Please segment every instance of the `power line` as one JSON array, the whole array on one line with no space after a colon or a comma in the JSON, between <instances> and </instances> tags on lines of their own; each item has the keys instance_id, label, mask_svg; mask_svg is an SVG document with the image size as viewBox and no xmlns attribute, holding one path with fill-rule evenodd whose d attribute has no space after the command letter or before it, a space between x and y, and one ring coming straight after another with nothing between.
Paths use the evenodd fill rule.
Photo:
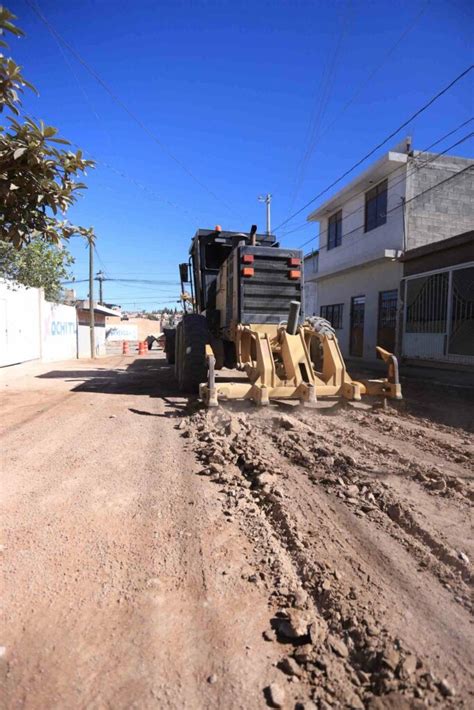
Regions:
<instances>
[{"instance_id":1,"label":"power line","mask_svg":"<svg viewBox=\"0 0 474 710\"><path fill-rule=\"evenodd\" d=\"M420 198L438 187L448 182L469 171L474 169L474 163L461 170L430 187L397 205L386 212L386 216L394 212L399 209L404 208L413 201ZM343 235L344 239L354 233L358 232L365 227L363 222L362 224ZM365 232L359 239L353 242L350 246L356 246L365 236ZM327 245L319 246L319 251L327 249ZM313 237L302 246L306 245L318 237Z\"/></svg>"},{"instance_id":2,"label":"power line","mask_svg":"<svg viewBox=\"0 0 474 710\"><path fill-rule=\"evenodd\" d=\"M393 53L398 46L409 33L417 23L425 12L432 0L427 1L415 18L396 40L396 41L386 53L380 62L376 65L372 71L359 85L354 93L351 97L338 112L335 117L322 131L315 135L309 153L313 152L316 147L320 142L322 138L342 116L367 85L369 85L373 78ZM290 213L297 195L298 188L295 188L292 199L290 203ZM298 186L300 186L304 179L304 174L303 167L301 167L300 174L300 180ZM309 161L310 153L307 157Z\"/></svg>"},{"instance_id":3,"label":"power line","mask_svg":"<svg viewBox=\"0 0 474 710\"><path fill-rule=\"evenodd\" d=\"M168 303L172 303L177 302L180 300L177 295L176 298L164 300L159 296L151 296L148 298L139 297L137 298L132 298L131 300L113 299L111 300L118 300L122 303L132 303L147 302Z\"/></svg>"},{"instance_id":4,"label":"power line","mask_svg":"<svg viewBox=\"0 0 474 710\"><path fill-rule=\"evenodd\" d=\"M181 301L178 297L171 299L165 300L158 296L152 296L148 298L144 298L140 297L129 300L125 300L125 301L120 298L109 298L108 301L120 301L121 304L140 303L149 303L147 302L155 303L173 303Z\"/></svg>"},{"instance_id":5,"label":"power line","mask_svg":"<svg viewBox=\"0 0 474 710\"><path fill-rule=\"evenodd\" d=\"M401 175L400 179L391 184L391 188L395 187L422 167L432 162L450 150L463 143L473 136L472 132L444 150L438 153L423 163L414 165L414 167ZM455 129L451 131L421 151L420 154L426 153L431 148L438 144L463 127L474 120L471 118L461 124ZM314 223L306 221L301 223L291 230L284 232L282 238L299 231L303 228L311 227ZM353 211L346 214L345 218L349 217L359 212L364 209L364 204ZM350 197L353 199L367 192L367 188L364 188ZM385 177L388 178L396 172L400 171L400 166L398 166L391 171L387 173ZM319 231L318 237L324 235L328 230ZM300 248L309 242L305 242ZM316 237L311 237L310 241Z\"/></svg>"},{"instance_id":6,"label":"power line","mask_svg":"<svg viewBox=\"0 0 474 710\"><path fill-rule=\"evenodd\" d=\"M117 168L106 161L102 157L98 158L88 150L83 148L73 141L68 141L70 145L81 151L94 161L96 165L104 167L120 177L126 180L142 191L148 197L163 203L190 217L195 224L199 224L199 218L187 209L152 190L148 185L146 185L122 170ZM104 131L110 138L110 133L106 131L106 128L95 110L87 94L83 88L79 80L56 37L54 37L64 59L85 98L86 102L94 115L102 125ZM38 117L30 113L29 115L33 117L37 122L41 122ZM107 189L111 190L110 186L106 185ZM23 115L27 117L25 113Z\"/></svg>"},{"instance_id":7,"label":"power line","mask_svg":"<svg viewBox=\"0 0 474 710\"><path fill-rule=\"evenodd\" d=\"M168 205L174 209L178 210L182 214L186 214L192 219L195 224L199 224L199 218L184 207L160 195L149 187L132 176L119 169L107 162L102 158L98 158L88 150L80 146L73 141L68 140L68 144L74 147L93 160L96 165L100 167L105 167L115 174L129 182L153 199ZM27 115L20 107L20 112L26 118L30 117L34 119L39 123L41 119L30 111ZM112 190L109 185L104 185L107 189Z\"/></svg>"},{"instance_id":8,"label":"power line","mask_svg":"<svg viewBox=\"0 0 474 710\"><path fill-rule=\"evenodd\" d=\"M416 163L410 172L409 169L406 174L404 173L399 180L393 183L391 187L395 187L408 177L416 172L419 168L432 162L449 151L468 140L472 136L471 132L461 139L430 158L420 165ZM420 154L426 153L432 148L442 142L465 126L472 122L474 118L471 117L432 143L421 151ZM304 227L312 226L312 222L305 221L293 229L285 232L281 235L284 237L301 230ZM351 200L367 192L367 187L352 195ZM401 169L399 165L391 171L387 173L385 177L388 178ZM352 212L348 213L346 217L351 216L364 209L363 205ZM319 235L324 234L328 230L323 230Z\"/></svg>"},{"instance_id":9,"label":"power line","mask_svg":"<svg viewBox=\"0 0 474 710\"><path fill-rule=\"evenodd\" d=\"M275 232L299 214L305 210L319 198L346 177L382 147L415 119L425 111L442 96L446 93L457 83L469 73L474 67L474 65L471 65L453 79L449 84L444 87L427 102L387 136L379 143L335 180L299 209L275 228Z\"/></svg>"},{"instance_id":10,"label":"power line","mask_svg":"<svg viewBox=\"0 0 474 710\"><path fill-rule=\"evenodd\" d=\"M349 23L349 10L352 2L348 0L346 10L335 47L331 57L327 62L325 66L319 89L319 99L314 104L308 124L307 133L305 139L306 150L303 146L303 154L299 162L296 173L294 187L290 205L290 212L297 198L301 185L304 180L306 169L317 139L319 129L329 102L334 84L334 78L343 41L348 29Z\"/></svg>"},{"instance_id":11,"label":"power line","mask_svg":"<svg viewBox=\"0 0 474 710\"><path fill-rule=\"evenodd\" d=\"M159 146L161 150L171 158L188 176L217 201L224 205L227 210L233 212L232 208L215 193L204 183L179 159L173 154L160 138L157 137L127 105L109 86L85 59L81 56L77 50L65 40L62 36L52 25L39 8L30 0L25 0L29 7L46 27L52 36L62 43L71 53L75 58L91 75L95 80L106 92L112 99L140 128L154 142Z\"/></svg>"},{"instance_id":12,"label":"power line","mask_svg":"<svg viewBox=\"0 0 474 710\"><path fill-rule=\"evenodd\" d=\"M141 284L139 283L134 285L130 284L125 284L125 285L136 288L154 286L163 284L169 286L173 285L179 287L179 283L167 281L161 282L152 282L149 284ZM76 279L62 282L64 284L76 284L88 282L88 279ZM123 284L121 279L116 279L104 278L103 281Z\"/></svg>"},{"instance_id":13,"label":"power line","mask_svg":"<svg viewBox=\"0 0 474 710\"><path fill-rule=\"evenodd\" d=\"M145 284L172 285L178 285L181 283L177 281L162 280L156 279L155 280L151 279L127 279L109 278L108 281L113 281L127 283Z\"/></svg>"},{"instance_id":14,"label":"power line","mask_svg":"<svg viewBox=\"0 0 474 710\"><path fill-rule=\"evenodd\" d=\"M332 127L336 123L367 85L369 85L374 77L398 46L414 27L418 22L427 9L430 4L431 0L427 0L427 1L413 21L402 33L380 61L358 87L351 97L337 114L332 122L326 126L324 130L319 135L317 140L319 141Z\"/></svg>"},{"instance_id":15,"label":"power line","mask_svg":"<svg viewBox=\"0 0 474 710\"><path fill-rule=\"evenodd\" d=\"M473 131L441 152L436 154L427 160L421 163L415 164L411 171L407 171L406 174L401 175L400 179L395 182L391 185L391 189L403 182L409 177L414 174L420 169L437 160L441 156L454 148L470 139L474 135ZM365 205L361 205L360 207L345 215L345 219L365 209ZM321 236L328 233L328 228L320 232L318 236ZM354 195L354 198L366 192L365 189ZM317 237L313 237L301 246L304 246ZM388 174L388 178L394 172L400 168L398 168Z\"/></svg>"},{"instance_id":16,"label":"power line","mask_svg":"<svg viewBox=\"0 0 474 710\"><path fill-rule=\"evenodd\" d=\"M107 268L104 263L99 253L96 245L94 243L94 250L104 272L108 271L107 270Z\"/></svg>"}]
</instances>

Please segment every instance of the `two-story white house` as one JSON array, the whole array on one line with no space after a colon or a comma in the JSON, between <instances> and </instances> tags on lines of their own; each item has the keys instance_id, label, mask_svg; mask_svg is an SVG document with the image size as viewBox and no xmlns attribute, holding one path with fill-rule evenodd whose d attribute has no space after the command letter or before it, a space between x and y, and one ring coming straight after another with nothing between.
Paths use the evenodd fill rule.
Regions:
<instances>
[{"instance_id":1,"label":"two-story white house","mask_svg":"<svg viewBox=\"0 0 474 710\"><path fill-rule=\"evenodd\" d=\"M325 316L335 327L344 356L376 360L376 344L397 352L400 299L400 283L403 276L403 266L400 260L406 250L445 239L474 228L474 160L457 157L412 151L410 138L387 153L308 216L309 221L320 222L318 260L312 257L305 259L306 312Z\"/></svg>"}]
</instances>

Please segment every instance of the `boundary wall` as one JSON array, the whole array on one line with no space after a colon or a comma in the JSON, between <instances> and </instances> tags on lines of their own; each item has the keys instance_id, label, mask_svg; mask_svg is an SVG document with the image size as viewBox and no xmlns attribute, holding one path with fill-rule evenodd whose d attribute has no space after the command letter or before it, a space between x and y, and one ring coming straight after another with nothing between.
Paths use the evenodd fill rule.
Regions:
<instances>
[{"instance_id":1,"label":"boundary wall","mask_svg":"<svg viewBox=\"0 0 474 710\"><path fill-rule=\"evenodd\" d=\"M33 360L56 361L77 358L77 319L75 307L45 301L42 289L28 288L18 284L7 284L5 280L0 280L0 367Z\"/></svg>"}]
</instances>

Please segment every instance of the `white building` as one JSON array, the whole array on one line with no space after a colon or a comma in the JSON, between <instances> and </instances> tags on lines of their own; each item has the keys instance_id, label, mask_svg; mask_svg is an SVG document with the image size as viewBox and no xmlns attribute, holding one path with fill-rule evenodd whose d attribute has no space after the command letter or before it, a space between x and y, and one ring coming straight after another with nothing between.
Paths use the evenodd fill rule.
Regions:
<instances>
[{"instance_id":1,"label":"white building","mask_svg":"<svg viewBox=\"0 0 474 710\"><path fill-rule=\"evenodd\" d=\"M347 357L359 357L370 361L376 358L375 345L397 352L399 312L401 307L399 294L403 268L399 260L406 250L442 240L472 229L474 225L474 160L411 150L411 142L408 138L404 143L386 154L308 216L309 221L320 222L320 238L319 255L305 258L306 314L315 313L327 317L336 329L343 354Z\"/></svg>"}]
</instances>

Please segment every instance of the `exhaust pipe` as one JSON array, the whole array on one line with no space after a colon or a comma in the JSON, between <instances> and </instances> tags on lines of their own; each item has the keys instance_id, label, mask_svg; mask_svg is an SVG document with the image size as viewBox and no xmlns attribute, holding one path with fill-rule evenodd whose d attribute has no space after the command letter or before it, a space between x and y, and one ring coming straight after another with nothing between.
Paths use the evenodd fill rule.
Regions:
<instances>
[{"instance_id":1,"label":"exhaust pipe","mask_svg":"<svg viewBox=\"0 0 474 710\"><path fill-rule=\"evenodd\" d=\"M297 331L300 311L301 303L296 301L291 301L290 304L289 313L286 330L291 335L295 335Z\"/></svg>"}]
</instances>

